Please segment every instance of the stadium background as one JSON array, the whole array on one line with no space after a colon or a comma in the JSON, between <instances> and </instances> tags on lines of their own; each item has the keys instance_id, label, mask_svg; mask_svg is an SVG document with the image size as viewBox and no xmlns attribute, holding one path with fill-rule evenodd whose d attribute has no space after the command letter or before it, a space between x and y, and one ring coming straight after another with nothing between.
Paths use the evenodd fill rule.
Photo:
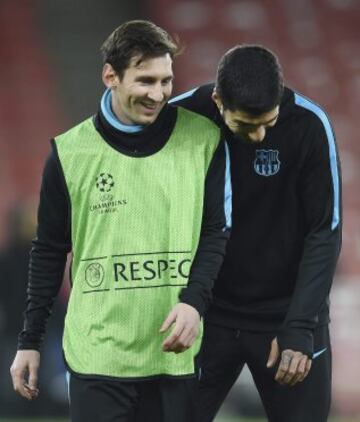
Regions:
<instances>
[{"instance_id":1,"label":"stadium background","mask_svg":"<svg viewBox=\"0 0 360 422\"><path fill-rule=\"evenodd\" d=\"M62 320L66 304L68 284L66 279L49 326L43 352L40 385L41 397L31 405L15 395L11 390L9 368L16 348L16 336L21 327L21 314L24 308L28 252L35 228L37 200L43 164L49 149L49 139L96 111L103 88L100 77L101 67L99 47L110 31L125 20L137 18L151 19L172 33L177 33L186 47L184 54L176 60L174 95L214 79L218 58L235 43L262 43L277 53L283 66L287 84L325 106L334 124L342 160L344 211L344 233L343 250L332 292L332 322L331 326L334 363L332 414L340 421L360 421L360 331L357 324L360 319L360 147L357 122L360 106L360 0L185 0L122 0L0 0L0 274L1 278L0 309L0 421L7 422L16 417L27 417L36 422L47 416L49 422L67 416L66 391L60 344ZM245 371L238 381L224 407L218 421L264 416L249 374Z\"/></svg>"}]
</instances>

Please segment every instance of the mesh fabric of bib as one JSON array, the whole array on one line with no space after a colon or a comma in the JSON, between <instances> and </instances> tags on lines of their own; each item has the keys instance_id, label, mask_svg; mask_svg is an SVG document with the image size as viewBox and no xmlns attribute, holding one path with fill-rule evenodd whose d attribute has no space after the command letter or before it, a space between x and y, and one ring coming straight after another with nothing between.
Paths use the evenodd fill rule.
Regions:
<instances>
[{"instance_id":1,"label":"mesh fabric of bib","mask_svg":"<svg viewBox=\"0 0 360 422\"><path fill-rule=\"evenodd\" d=\"M175 128L165 146L155 154L145 157L129 157L117 151L104 141L89 119L57 138L55 142L70 198L71 209L73 258L71 270L72 286L65 323L63 342L64 353L67 364L76 373L125 378L189 375L194 372L194 355L199 351L200 335L194 347L181 354L166 353L161 350L162 343L169 333L159 334L159 330L168 313L179 300L179 293L187 285L190 268L198 245L202 219L205 179L208 167L219 141L219 129L204 117L179 108Z\"/></svg>"}]
</instances>

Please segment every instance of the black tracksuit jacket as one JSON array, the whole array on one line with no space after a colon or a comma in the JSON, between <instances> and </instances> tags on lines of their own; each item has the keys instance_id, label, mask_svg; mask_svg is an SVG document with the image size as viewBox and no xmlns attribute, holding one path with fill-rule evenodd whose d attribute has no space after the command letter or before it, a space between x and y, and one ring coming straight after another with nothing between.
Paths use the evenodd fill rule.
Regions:
<instances>
[{"instance_id":1,"label":"black tracksuit jacket","mask_svg":"<svg viewBox=\"0 0 360 422\"><path fill-rule=\"evenodd\" d=\"M329 323L329 294L341 245L341 212L340 167L333 130L325 112L315 103L290 89L285 88L276 125L268 129L264 141L257 144L247 144L234 138L224 123L211 96L215 84L208 84L174 98L172 102L209 117L222 128L229 146L233 195L232 232L223 265L213 291L213 303L206 316L207 320L218 325L247 330L276 331L280 348L298 350L312 357L313 351L312 334L315 327Z\"/></svg>"}]
</instances>

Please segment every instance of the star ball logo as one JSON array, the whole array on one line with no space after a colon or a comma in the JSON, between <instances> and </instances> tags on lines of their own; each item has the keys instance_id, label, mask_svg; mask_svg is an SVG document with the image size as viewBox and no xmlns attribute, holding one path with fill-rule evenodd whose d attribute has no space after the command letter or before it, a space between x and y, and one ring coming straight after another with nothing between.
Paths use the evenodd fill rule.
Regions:
<instances>
[{"instance_id":1,"label":"star ball logo","mask_svg":"<svg viewBox=\"0 0 360 422\"><path fill-rule=\"evenodd\" d=\"M114 186L114 180L112 175L108 173L101 173L96 179L96 186L99 190L99 191L103 193L107 193L111 191Z\"/></svg>"}]
</instances>

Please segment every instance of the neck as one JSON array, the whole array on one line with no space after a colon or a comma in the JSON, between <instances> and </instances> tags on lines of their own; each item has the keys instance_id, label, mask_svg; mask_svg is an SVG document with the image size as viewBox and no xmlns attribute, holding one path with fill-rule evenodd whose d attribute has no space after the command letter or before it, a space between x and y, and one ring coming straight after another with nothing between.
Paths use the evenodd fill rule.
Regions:
<instances>
[{"instance_id":1,"label":"neck","mask_svg":"<svg viewBox=\"0 0 360 422\"><path fill-rule=\"evenodd\" d=\"M112 99L111 90L107 89L104 93L101 100L101 109L104 116L107 122L114 128L123 132L132 133L139 132L143 130L145 126L138 125L132 124L134 125L126 124L122 123L117 114L119 113L114 113L114 108L112 104Z\"/></svg>"}]
</instances>

